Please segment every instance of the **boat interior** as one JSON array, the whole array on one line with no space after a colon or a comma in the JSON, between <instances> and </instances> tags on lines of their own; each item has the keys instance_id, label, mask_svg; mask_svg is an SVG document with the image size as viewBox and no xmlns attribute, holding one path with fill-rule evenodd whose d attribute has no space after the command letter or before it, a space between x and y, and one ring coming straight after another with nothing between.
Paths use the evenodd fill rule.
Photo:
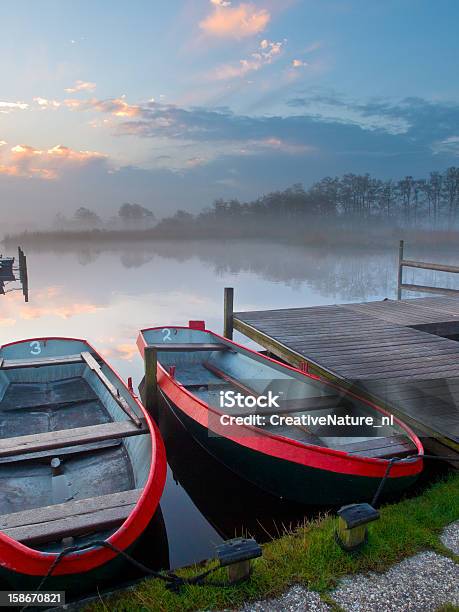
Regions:
<instances>
[{"instance_id":1,"label":"boat interior","mask_svg":"<svg viewBox=\"0 0 459 612\"><path fill-rule=\"evenodd\" d=\"M265 416L263 430L303 443L331 448L362 456L378 458L402 457L418 453L415 444L398 424L382 424L381 413L367 404L332 386L288 369L281 364L272 363L262 356L221 341L210 333L197 330L173 328L164 336L164 330L148 330L143 332L146 342L157 347L159 363L185 388L207 404L230 415L260 414ZM272 424L269 417L273 415L287 415L295 417L308 414L315 416L337 415L335 417L374 417L374 425L360 425ZM233 391L245 397L267 395L269 391L279 396L279 408L220 408L220 391Z\"/></svg>"},{"instance_id":2,"label":"boat interior","mask_svg":"<svg viewBox=\"0 0 459 612\"><path fill-rule=\"evenodd\" d=\"M112 372L87 349L71 355L32 358L0 355L0 530L14 539L38 550L57 551L68 545L90 544L91 540L108 537L127 518L135 506L148 477L151 457L151 440L148 428L136 404Z\"/></svg>"}]
</instances>

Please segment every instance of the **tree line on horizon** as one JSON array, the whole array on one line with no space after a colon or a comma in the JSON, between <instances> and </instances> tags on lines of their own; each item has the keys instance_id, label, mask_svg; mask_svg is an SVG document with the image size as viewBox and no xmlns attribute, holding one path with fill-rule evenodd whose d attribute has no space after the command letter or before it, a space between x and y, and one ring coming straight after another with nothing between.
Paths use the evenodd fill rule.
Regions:
<instances>
[{"instance_id":1,"label":"tree line on horizon","mask_svg":"<svg viewBox=\"0 0 459 612\"><path fill-rule=\"evenodd\" d=\"M61 215L56 216L55 228L61 230L84 230L93 229L132 230L143 229L151 231L153 236L174 237L184 232L198 237L215 231L227 235L252 235L275 232L280 220L284 231L305 231L302 222L315 223L329 222L335 225L378 222L390 227L427 227L442 228L456 226L459 220L459 167L451 167L442 172L432 171L428 178L416 179L409 175L399 180L383 180L371 177L368 173L361 175L349 173L339 177L326 177L306 189L300 182L284 190L271 192L252 201L242 202L237 199L218 199L209 207L196 214L181 210L157 222L154 213L149 209L137 204L123 203L116 216L105 222L93 211L81 206L69 220Z\"/></svg>"},{"instance_id":2,"label":"tree line on horizon","mask_svg":"<svg viewBox=\"0 0 459 612\"><path fill-rule=\"evenodd\" d=\"M389 226L408 227L447 227L456 225L459 220L459 167L452 167L443 172L432 171L428 178L418 179L408 176L398 181L373 178L368 174L360 175L349 173L339 177L326 177L306 189L299 183L284 190L269 193L249 202L241 202L237 199L219 199L209 208L196 215L180 210L172 216L159 222L157 229L171 230L175 224L203 227L220 226L224 223L257 224L262 232L261 221L280 220L285 224L293 224L304 220L311 221L350 222L371 222L377 220Z\"/></svg>"}]
</instances>

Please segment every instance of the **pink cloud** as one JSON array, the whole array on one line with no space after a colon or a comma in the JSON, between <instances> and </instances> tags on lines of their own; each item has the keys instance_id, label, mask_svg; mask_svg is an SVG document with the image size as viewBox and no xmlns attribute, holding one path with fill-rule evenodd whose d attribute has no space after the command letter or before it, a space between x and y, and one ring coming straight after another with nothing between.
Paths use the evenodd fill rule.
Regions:
<instances>
[{"instance_id":1,"label":"pink cloud","mask_svg":"<svg viewBox=\"0 0 459 612\"><path fill-rule=\"evenodd\" d=\"M82 91L94 91L96 87L96 83L87 81L77 80L73 86L65 89L66 93L74 93Z\"/></svg>"},{"instance_id":2,"label":"pink cloud","mask_svg":"<svg viewBox=\"0 0 459 612\"><path fill-rule=\"evenodd\" d=\"M29 178L35 177L47 180L56 180L64 170L85 165L95 160L103 160L107 157L100 153L92 151L77 151L62 145L58 145L46 150L38 149L26 144L22 144L11 147L5 154L3 148L0 157L0 174L11 176Z\"/></svg>"},{"instance_id":3,"label":"pink cloud","mask_svg":"<svg viewBox=\"0 0 459 612\"><path fill-rule=\"evenodd\" d=\"M264 9L257 9L253 4L243 3L234 7L228 2L216 2L210 0L214 7L212 13L205 18L199 25L204 32L209 35L222 38L234 38L238 39L255 35L263 31L266 27L270 20L270 13Z\"/></svg>"},{"instance_id":4,"label":"pink cloud","mask_svg":"<svg viewBox=\"0 0 459 612\"><path fill-rule=\"evenodd\" d=\"M295 68L300 68L308 66L308 63L302 60L298 59L294 59L292 62L292 67Z\"/></svg>"},{"instance_id":5,"label":"pink cloud","mask_svg":"<svg viewBox=\"0 0 459 612\"><path fill-rule=\"evenodd\" d=\"M95 98L87 100L68 99L64 100L64 105L72 110L94 110L100 112L107 113L117 117L129 117L130 118L138 116L141 112L141 108L137 105L131 105L125 101L124 96L123 97L104 100L100 100Z\"/></svg>"}]
</instances>

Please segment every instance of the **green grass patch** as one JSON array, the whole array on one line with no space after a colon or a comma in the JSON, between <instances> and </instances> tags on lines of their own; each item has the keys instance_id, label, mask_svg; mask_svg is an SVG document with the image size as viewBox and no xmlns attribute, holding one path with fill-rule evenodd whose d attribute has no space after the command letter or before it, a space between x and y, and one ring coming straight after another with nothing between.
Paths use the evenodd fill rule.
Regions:
<instances>
[{"instance_id":1,"label":"green grass patch","mask_svg":"<svg viewBox=\"0 0 459 612\"><path fill-rule=\"evenodd\" d=\"M276 596L285 591L289 585L298 583L324 594L335 586L340 578L347 574L371 571L382 571L404 558L426 549L432 549L444 555L446 551L439 539L439 534L445 526L459 518L459 474L452 474L433 485L419 496L382 507L380 520L370 524L368 544L358 553L351 554L343 552L333 540L337 519L331 516L307 523L294 531L264 545L262 558L255 560L251 580L238 585L221 588L209 586L186 586L177 594L169 592L161 581L148 579L140 583L133 588L91 605L88 609L99 612L106 610L123 612L138 611L179 612L237 607L248 601ZM182 576L191 577L204 569L193 567L178 572ZM226 575L224 569L220 569L208 579L222 582Z\"/></svg>"}]
</instances>

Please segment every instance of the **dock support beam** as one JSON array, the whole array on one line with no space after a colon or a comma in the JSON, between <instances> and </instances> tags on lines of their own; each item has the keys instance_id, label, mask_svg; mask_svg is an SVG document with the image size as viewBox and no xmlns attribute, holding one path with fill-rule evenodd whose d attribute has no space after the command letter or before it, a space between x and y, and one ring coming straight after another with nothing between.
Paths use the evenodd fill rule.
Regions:
<instances>
[{"instance_id":1,"label":"dock support beam","mask_svg":"<svg viewBox=\"0 0 459 612\"><path fill-rule=\"evenodd\" d=\"M224 337L230 340L234 339L233 338L233 319L234 297L234 289L228 287L224 289Z\"/></svg>"},{"instance_id":2,"label":"dock support beam","mask_svg":"<svg viewBox=\"0 0 459 612\"><path fill-rule=\"evenodd\" d=\"M398 277L397 300L401 300L401 296L403 280L403 272L404 250L404 240L400 240L399 247L399 258L398 273Z\"/></svg>"},{"instance_id":3,"label":"dock support beam","mask_svg":"<svg viewBox=\"0 0 459 612\"><path fill-rule=\"evenodd\" d=\"M144 353L145 373L145 377L144 400L147 411L151 414L156 414L158 401L157 367L158 361L156 348L147 346Z\"/></svg>"},{"instance_id":4,"label":"dock support beam","mask_svg":"<svg viewBox=\"0 0 459 612\"><path fill-rule=\"evenodd\" d=\"M23 293L25 302L29 302L28 287L28 280L27 263L27 259L21 247L19 245L18 250L18 255L19 267L20 279L22 286Z\"/></svg>"}]
</instances>

